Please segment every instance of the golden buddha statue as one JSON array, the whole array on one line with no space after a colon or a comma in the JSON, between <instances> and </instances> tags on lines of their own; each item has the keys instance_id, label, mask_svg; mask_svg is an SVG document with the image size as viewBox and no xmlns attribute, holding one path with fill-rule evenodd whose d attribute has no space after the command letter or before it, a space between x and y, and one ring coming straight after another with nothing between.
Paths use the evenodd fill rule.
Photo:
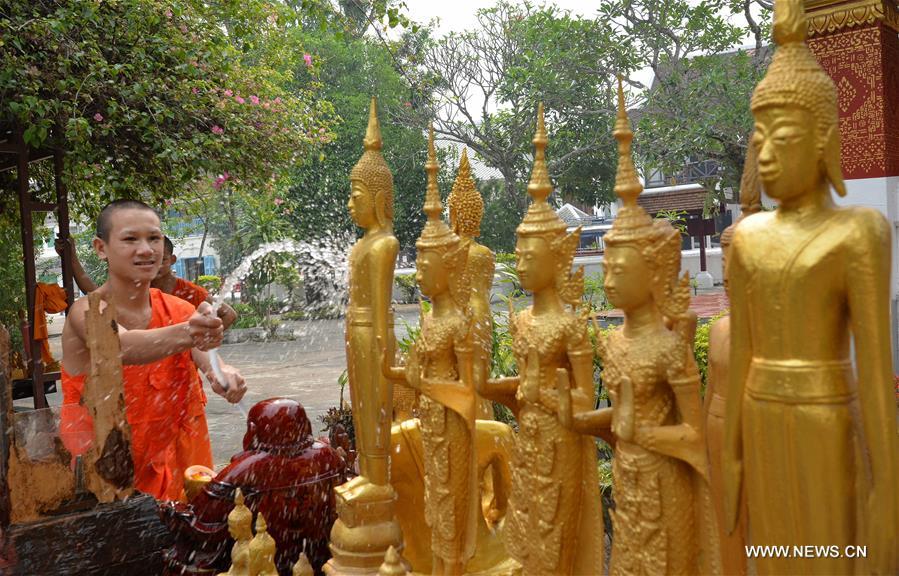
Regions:
<instances>
[{"instance_id":1,"label":"golden buddha statue","mask_svg":"<svg viewBox=\"0 0 899 576\"><path fill-rule=\"evenodd\" d=\"M745 490L741 497L739 520L735 530L729 534L726 528L724 512L724 489L722 461L727 383L730 349L730 316L724 316L713 323L709 332L708 369L707 382L703 406L709 467L709 482L712 500L716 514L721 555L722 570L724 574L741 576L747 574L747 559L745 547L747 541L748 515L746 509ZM761 192L757 167L758 158L756 148L750 147L747 153L740 189L741 209L740 218L721 233L720 240L725 291L729 288L726 270L727 259L735 227L744 218L761 210L760 197Z\"/></svg>"},{"instance_id":2,"label":"golden buddha statue","mask_svg":"<svg viewBox=\"0 0 899 576\"><path fill-rule=\"evenodd\" d=\"M538 110L533 173L527 189L533 200L517 232L517 269L522 287L533 294L533 305L510 317L510 328L520 376L483 381L480 392L486 398L506 404L517 414L519 426L512 462L513 479L509 513L505 527L506 550L522 565L524 574L597 574L603 571L603 529L594 438L578 434L562 425L558 416L557 382L562 379L570 388L576 410L584 411L592 407L594 392L592 372L593 351L587 335L585 318L574 312L583 291L583 271L570 273L580 233L566 234L566 226L546 201L552 190L545 159L547 141L542 103Z\"/></svg>"},{"instance_id":3,"label":"golden buddha statue","mask_svg":"<svg viewBox=\"0 0 899 576\"><path fill-rule=\"evenodd\" d=\"M244 502L244 496L238 487L235 491L234 507L227 517L229 533L235 540L231 554L231 565L229 571L218 576L247 576L249 572L249 546L253 537L252 528L252 513Z\"/></svg>"},{"instance_id":4,"label":"golden buddha statue","mask_svg":"<svg viewBox=\"0 0 899 576\"><path fill-rule=\"evenodd\" d=\"M898 537L896 413L889 328L891 226L877 210L856 207L836 208L829 188L843 195L836 89L805 44L807 27L803 1L778 0L774 6L773 36L777 47L768 71L751 98L759 172L765 192L779 204L777 211L757 213L743 220L735 231L728 264L731 305L730 320L731 348L725 426L724 465L727 527L732 530L737 521L741 485L745 484L750 522L750 540L754 545L831 546L867 545L867 557L762 557L755 559L759 574L897 574ZM854 350L854 364L850 358L850 333Z\"/></svg>"},{"instance_id":5,"label":"golden buddha statue","mask_svg":"<svg viewBox=\"0 0 899 576\"><path fill-rule=\"evenodd\" d=\"M346 318L346 346L348 374L360 475L335 490L338 516L331 533L331 550L334 556L325 567L326 573L335 574L353 571L376 573L389 546L402 550L402 534L394 512L396 495L389 481L389 454L391 437L392 383L382 375L380 368L380 345L385 346L388 356L393 357L395 346L391 301L395 263L399 244L393 233L393 178L381 152L382 142L375 101L373 97L364 145L365 151L351 173L351 194L348 205L352 219L366 232L352 247L349 259L349 302Z\"/></svg>"},{"instance_id":6,"label":"golden buddha statue","mask_svg":"<svg viewBox=\"0 0 899 576\"><path fill-rule=\"evenodd\" d=\"M495 257L492 250L474 241L480 234L480 225L484 210L484 203L471 175L467 149L464 148L452 190L447 199L451 229L461 238L469 243L466 271L470 280L471 292L469 303L473 321L472 332L474 347L474 369L476 379L483 380L489 376L492 351L492 313L490 305L490 294L493 284L495 269ZM492 419L494 415L490 401L481 401L479 405L479 419Z\"/></svg>"},{"instance_id":7,"label":"golden buddha statue","mask_svg":"<svg viewBox=\"0 0 899 576\"><path fill-rule=\"evenodd\" d=\"M406 576L408 572L405 567L399 554L396 549L391 546L385 555L384 561L381 565L378 572L378 576Z\"/></svg>"},{"instance_id":8,"label":"golden buddha statue","mask_svg":"<svg viewBox=\"0 0 899 576\"><path fill-rule=\"evenodd\" d=\"M301 552L296 562L292 568L292 576L314 576L314 571L312 566L304 552Z\"/></svg>"},{"instance_id":9,"label":"golden buddha statue","mask_svg":"<svg viewBox=\"0 0 899 576\"><path fill-rule=\"evenodd\" d=\"M470 286L465 270L469 247L440 219L443 210L437 183L438 167L431 128L426 166L428 181L424 210L428 219L417 242L416 279L423 295L431 301L432 309L422 316L421 331L410 352L405 369L384 365L385 375L421 392L418 409L422 447L424 455L425 519L431 530L432 574L456 575L464 573L467 562L474 555L477 532L478 499L477 474L473 439L477 403L472 364L471 320L468 308ZM391 357L385 353L385 362Z\"/></svg>"},{"instance_id":10,"label":"golden buddha statue","mask_svg":"<svg viewBox=\"0 0 899 576\"><path fill-rule=\"evenodd\" d=\"M263 514L261 513L257 514L256 528L256 533L249 545L249 576L279 576L274 560L276 552L276 544L274 539L267 532L267 526Z\"/></svg>"},{"instance_id":11,"label":"golden buddha statue","mask_svg":"<svg viewBox=\"0 0 899 576\"><path fill-rule=\"evenodd\" d=\"M719 572L714 534L714 522L706 483L707 465L700 400L700 380L692 350L696 318L688 309L690 300L688 276L679 279L681 235L667 220L653 220L636 202L642 190L631 159L631 133L620 79L618 93L619 111L614 133L620 153L614 191L624 203L610 231L605 235L604 286L610 302L624 312L624 325L605 336L599 335L598 347L603 363L603 379L614 407L574 414L573 427L580 432L597 434L610 428L616 438L613 462L613 485L616 508L611 514L614 531L609 572L613 575L650 574L713 574Z\"/></svg>"}]
</instances>

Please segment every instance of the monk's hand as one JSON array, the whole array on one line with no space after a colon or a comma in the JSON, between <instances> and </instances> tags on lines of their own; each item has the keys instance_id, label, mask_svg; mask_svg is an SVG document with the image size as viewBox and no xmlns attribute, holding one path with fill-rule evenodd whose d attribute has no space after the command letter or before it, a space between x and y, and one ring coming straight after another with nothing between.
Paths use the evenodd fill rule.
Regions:
<instances>
[{"instance_id":1,"label":"monk's hand","mask_svg":"<svg viewBox=\"0 0 899 576\"><path fill-rule=\"evenodd\" d=\"M220 364L223 382L220 382L214 373L210 370L207 376L214 392L225 398L230 404L238 403L243 397L247 390L246 384L244 378L236 368L224 363Z\"/></svg>"},{"instance_id":2,"label":"monk's hand","mask_svg":"<svg viewBox=\"0 0 899 576\"><path fill-rule=\"evenodd\" d=\"M194 347L200 350L205 351L216 348L221 344L223 336L223 324L221 319L213 315L213 307L206 302L202 302L194 314L188 319L188 330Z\"/></svg>"}]
</instances>

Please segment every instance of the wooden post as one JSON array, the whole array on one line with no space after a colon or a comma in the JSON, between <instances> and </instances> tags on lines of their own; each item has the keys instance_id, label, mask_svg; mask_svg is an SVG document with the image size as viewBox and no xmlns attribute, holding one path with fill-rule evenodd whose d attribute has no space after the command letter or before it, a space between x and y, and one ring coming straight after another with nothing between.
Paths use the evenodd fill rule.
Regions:
<instances>
[{"instance_id":1,"label":"wooden post","mask_svg":"<svg viewBox=\"0 0 899 576\"><path fill-rule=\"evenodd\" d=\"M11 509L11 504L8 479L11 435L13 410L11 390L11 383L8 378L9 368L9 349L10 341L9 334L5 328L0 324L0 531L5 530L10 525Z\"/></svg>"},{"instance_id":2,"label":"wooden post","mask_svg":"<svg viewBox=\"0 0 899 576\"><path fill-rule=\"evenodd\" d=\"M89 410L93 419L94 431L94 443L83 458L86 486L102 503L129 496L133 491L133 463L131 455L131 432L125 416L125 407L121 352L114 305L108 302L104 310L100 310L101 296L95 292L89 295L89 309L86 314L87 346L90 352L90 372L85 383L82 402Z\"/></svg>"},{"instance_id":3,"label":"wooden post","mask_svg":"<svg viewBox=\"0 0 899 576\"><path fill-rule=\"evenodd\" d=\"M56 196L57 215L59 230L59 239L67 244L70 238L69 216L67 198L67 191L63 180L64 156L62 149L55 149L54 154L54 172ZM74 303L73 268L71 256L66 248L61 257L62 281L66 295L68 307Z\"/></svg>"}]
</instances>

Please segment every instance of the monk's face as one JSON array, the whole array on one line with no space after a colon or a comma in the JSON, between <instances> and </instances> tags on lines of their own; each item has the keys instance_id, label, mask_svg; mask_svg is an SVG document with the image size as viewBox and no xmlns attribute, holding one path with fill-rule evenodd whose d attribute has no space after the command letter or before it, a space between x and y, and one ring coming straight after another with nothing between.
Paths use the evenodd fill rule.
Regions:
<instances>
[{"instance_id":1,"label":"monk's face","mask_svg":"<svg viewBox=\"0 0 899 576\"><path fill-rule=\"evenodd\" d=\"M160 267L164 248L164 237L157 214L149 210L125 208L117 210L110 215L111 225L108 240L94 238L94 246L98 256L108 262L110 276L135 282L150 282L155 278Z\"/></svg>"},{"instance_id":2,"label":"monk's face","mask_svg":"<svg viewBox=\"0 0 899 576\"><path fill-rule=\"evenodd\" d=\"M172 276L173 276L172 266L173 266L177 258L172 254L167 251L165 251L162 257L160 267L155 280L164 280Z\"/></svg>"},{"instance_id":3,"label":"monk's face","mask_svg":"<svg viewBox=\"0 0 899 576\"><path fill-rule=\"evenodd\" d=\"M756 123L752 143L758 150L759 175L767 195L781 203L789 202L807 194L816 191L825 175L823 167L821 147L818 146L815 117L805 109L794 106L769 106L754 112Z\"/></svg>"}]
</instances>

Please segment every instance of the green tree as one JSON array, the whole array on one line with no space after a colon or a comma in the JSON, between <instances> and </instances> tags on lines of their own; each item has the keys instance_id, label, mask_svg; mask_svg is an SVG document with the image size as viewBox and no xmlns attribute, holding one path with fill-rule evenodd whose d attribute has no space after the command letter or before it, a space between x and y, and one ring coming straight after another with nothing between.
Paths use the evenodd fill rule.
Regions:
<instances>
[{"instance_id":1,"label":"green tree","mask_svg":"<svg viewBox=\"0 0 899 576\"><path fill-rule=\"evenodd\" d=\"M276 43L284 6L272 0L203 3L196 0L122 0L117 2L37 0L31 3L7 2L0 9L0 34L4 55L0 68L0 126L21 125L25 140L34 147L62 144L66 151L66 172L74 208L89 211L113 197L141 195L157 203L178 193L189 183L228 171L246 189L262 185L314 142L330 111L326 101L315 97L316 83L288 84L276 65L285 55L285 43Z\"/></svg>"},{"instance_id":2,"label":"green tree","mask_svg":"<svg viewBox=\"0 0 899 576\"><path fill-rule=\"evenodd\" d=\"M713 180L703 182L713 195L707 205L723 204L725 190L730 188L736 201L745 154L753 124L749 108L750 94L766 70L770 51L767 47L771 3L765 0L610 0L600 5L599 18L607 23L619 41L630 43L642 65L650 68L654 74L654 84L649 88L632 81L637 88L646 88L635 142L637 150L648 169L659 169L668 174L680 174L688 161L714 160L720 171ZM738 49L747 39L752 43L751 49ZM737 23L740 18L746 22L745 27Z\"/></svg>"},{"instance_id":3,"label":"green tree","mask_svg":"<svg viewBox=\"0 0 899 576\"><path fill-rule=\"evenodd\" d=\"M437 133L468 146L485 163L502 173L506 205L515 206L520 214L528 201L523 189L529 173L536 103L544 101L550 141L548 155L550 171L562 199L590 205L611 201L616 152L610 133L614 114L612 82L616 73L636 67L627 46L612 43L613 31L594 20L577 17L550 6L537 8L526 2L517 6L501 0L495 7L477 12L478 28L466 32L454 33L429 44L421 61L415 63L434 91L423 96L421 105L412 107L406 117L411 125L433 116Z\"/></svg>"}]
</instances>

